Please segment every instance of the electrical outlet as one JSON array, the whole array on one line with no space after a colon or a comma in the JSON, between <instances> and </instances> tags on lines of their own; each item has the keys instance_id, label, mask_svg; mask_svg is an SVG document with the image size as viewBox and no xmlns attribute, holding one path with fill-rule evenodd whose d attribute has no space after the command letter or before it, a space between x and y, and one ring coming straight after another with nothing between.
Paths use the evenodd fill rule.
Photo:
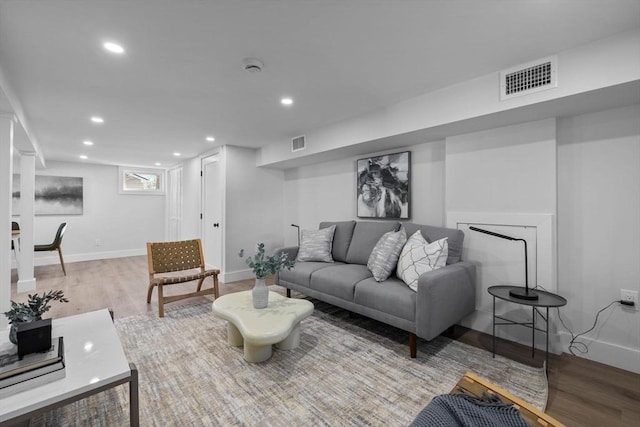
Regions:
<instances>
[{"instance_id":1,"label":"electrical outlet","mask_svg":"<svg viewBox=\"0 0 640 427\"><path fill-rule=\"evenodd\" d=\"M629 290L623 289L621 289L621 300L624 301L633 302L636 310L639 309L638 304L639 303L638 298L638 291Z\"/></svg>"},{"instance_id":2,"label":"electrical outlet","mask_svg":"<svg viewBox=\"0 0 640 427\"><path fill-rule=\"evenodd\" d=\"M101 240L99 239L95 239L95 246L100 246L101 244Z\"/></svg>"}]
</instances>

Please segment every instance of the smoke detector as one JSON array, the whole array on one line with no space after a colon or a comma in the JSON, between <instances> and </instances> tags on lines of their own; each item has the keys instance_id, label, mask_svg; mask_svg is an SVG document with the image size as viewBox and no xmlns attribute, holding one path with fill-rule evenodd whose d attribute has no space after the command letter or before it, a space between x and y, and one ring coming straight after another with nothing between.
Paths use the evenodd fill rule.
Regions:
<instances>
[{"instance_id":1,"label":"smoke detector","mask_svg":"<svg viewBox=\"0 0 640 427\"><path fill-rule=\"evenodd\" d=\"M264 64L259 59L253 58L245 58L243 61L243 69L249 73L257 73L261 72L264 66Z\"/></svg>"}]
</instances>

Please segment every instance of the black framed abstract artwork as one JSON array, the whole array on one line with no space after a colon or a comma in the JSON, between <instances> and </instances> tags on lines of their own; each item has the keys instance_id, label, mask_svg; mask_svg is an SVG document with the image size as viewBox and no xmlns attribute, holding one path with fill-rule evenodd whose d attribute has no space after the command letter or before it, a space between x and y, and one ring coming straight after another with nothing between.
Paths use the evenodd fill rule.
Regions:
<instances>
[{"instance_id":1,"label":"black framed abstract artwork","mask_svg":"<svg viewBox=\"0 0 640 427\"><path fill-rule=\"evenodd\" d=\"M36 175L34 192L35 194L34 207L35 215L83 215L83 177L70 177L54 176ZM13 178L12 211L14 215L19 215L20 191L20 175L15 174Z\"/></svg>"},{"instance_id":2,"label":"black framed abstract artwork","mask_svg":"<svg viewBox=\"0 0 640 427\"><path fill-rule=\"evenodd\" d=\"M403 152L372 157L357 160L357 217L362 218L408 219L410 215L410 152Z\"/></svg>"}]
</instances>

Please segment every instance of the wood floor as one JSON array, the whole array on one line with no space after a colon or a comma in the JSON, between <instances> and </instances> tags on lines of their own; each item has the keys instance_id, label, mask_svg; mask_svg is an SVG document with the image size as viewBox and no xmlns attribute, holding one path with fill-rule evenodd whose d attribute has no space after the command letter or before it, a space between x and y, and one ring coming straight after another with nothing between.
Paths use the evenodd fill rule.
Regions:
<instances>
[{"instance_id":1,"label":"wood floor","mask_svg":"<svg viewBox=\"0 0 640 427\"><path fill-rule=\"evenodd\" d=\"M547 413L569 426L640 426L640 375L566 354L551 357L548 374L549 390ZM155 290L151 304L146 303L148 277L146 256L73 263L66 264L67 276L63 275L59 265L36 267L35 272L38 294L51 289L62 289L70 301L67 305L55 302L47 317L61 317L104 308L113 308L115 318L150 312L157 314L157 295ZM502 340L498 346L499 354L530 365L541 366L544 356L539 352L532 360L530 348ZM449 336L455 339L487 350L491 350L491 336L456 326ZM220 284L220 293L224 294L249 289L254 285L252 280ZM16 271L12 270L12 300L25 301L28 294L16 294ZM178 303L197 304L211 299L207 296L182 301ZM167 289L164 295L170 295L188 284Z\"/></svg>"}]
</instances>

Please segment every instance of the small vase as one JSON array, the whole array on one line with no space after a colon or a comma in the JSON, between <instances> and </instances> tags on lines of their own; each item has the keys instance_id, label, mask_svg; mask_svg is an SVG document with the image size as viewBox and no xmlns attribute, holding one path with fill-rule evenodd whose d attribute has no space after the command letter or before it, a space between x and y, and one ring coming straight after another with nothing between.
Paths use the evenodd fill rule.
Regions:
<instances>
[{"instance_id":1,"label":"small vase","mask_svg":"<svg viewBox=\"0 0 640 427\"><path fill-rule=\"evenodd\" d=\"M256 278L255 285L252 291L253 306L257 309L262 309L268 307L268 302L269 292L267 287L265 283L265 279L260 279Z\"/></svg>"},{"instance_id":2,"label":"small vase","mask_svg":"<svg viewBox=\"0 0 640 427\"><path fill-rule=\"evenodd\" d=\"M10 328L10 332L9 337L10 342L16 345L18 344L17 339L17 323L12 323Z\"/></svg>"}]
</instances>

